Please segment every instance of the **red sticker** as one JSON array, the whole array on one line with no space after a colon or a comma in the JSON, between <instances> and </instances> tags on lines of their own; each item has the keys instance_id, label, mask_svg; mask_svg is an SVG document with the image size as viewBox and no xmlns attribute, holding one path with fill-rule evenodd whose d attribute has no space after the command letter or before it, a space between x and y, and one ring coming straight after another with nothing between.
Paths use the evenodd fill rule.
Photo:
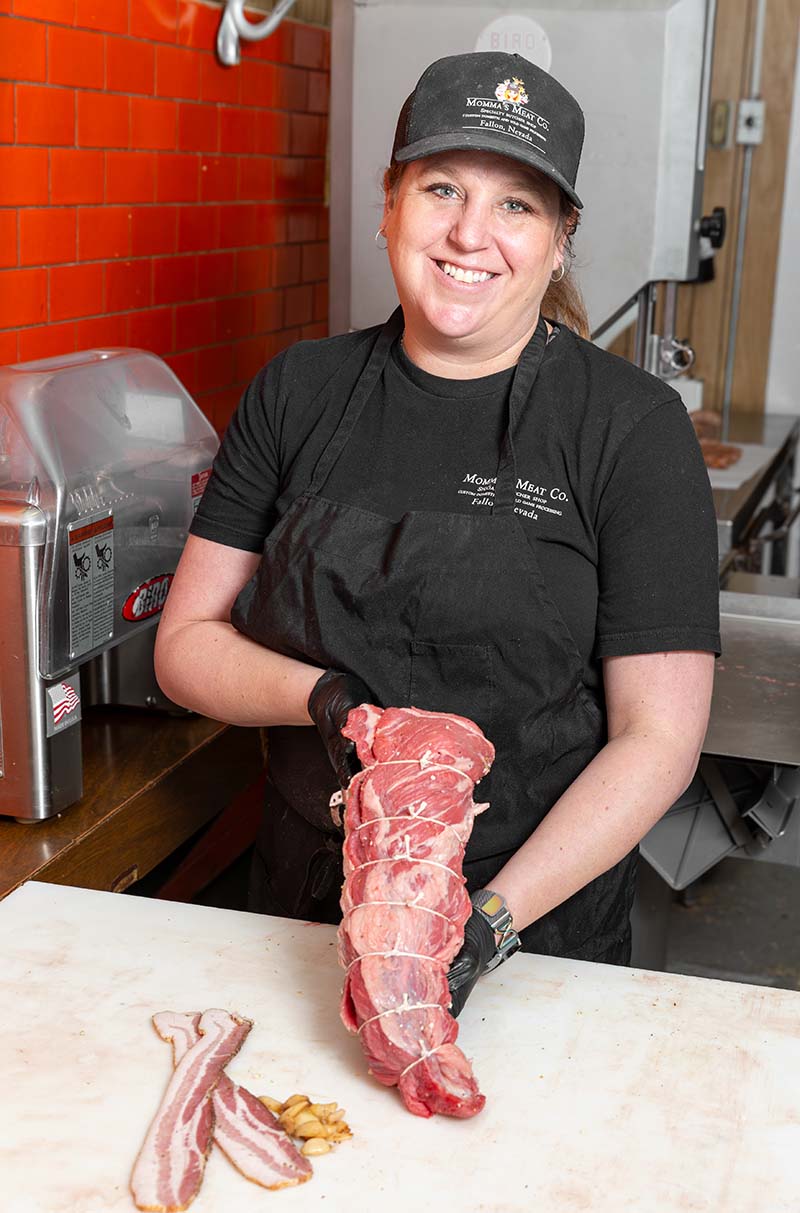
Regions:
<instances>
[{"instance_id":1,"label":"red sticker","mask_svg":"<svg viewBox=\"0 0 800 1213\"><path fill-rule=\"evenodd\" d=\"M162 574L150 579L133 590L126 600L122 608L122 614L124 619L131 622L137 622L159 613L163 609L174 574Z\"/></svg>"}]
</instances>

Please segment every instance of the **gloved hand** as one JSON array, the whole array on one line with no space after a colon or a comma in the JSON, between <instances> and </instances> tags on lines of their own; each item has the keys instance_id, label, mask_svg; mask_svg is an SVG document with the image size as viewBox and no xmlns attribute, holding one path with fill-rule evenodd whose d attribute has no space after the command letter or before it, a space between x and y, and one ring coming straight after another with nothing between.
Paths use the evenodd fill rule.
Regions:
<instances>
[{"instance_id":1,"label":"gloved hand","mask_svg":"<svg viewBox=\"0 0 800 1213\"><path fill-rule=\"evenodd\" d=\"M463 946L452 962L448 974L448 981L452 998L450 1014L457 1018L474 986L497 952L496 934L484 915L474 908L465 925Z\"/></svg>"},{"instance_id":2,"label":"gloved hand","mask_svg":"<svg viewBox=\"0 0 800 1213\"><path fill-rule=\"evenodd\" d=\"M354 742L342 736L341 731L345 724L350 710L364 703L373 703L374 699L368 687L356 676L329 668L319 679L312 689L308 702L308 711L321 736L340 785L343 790L347 788L352 777L360 768Z\"/></svg>"}]
</instances>

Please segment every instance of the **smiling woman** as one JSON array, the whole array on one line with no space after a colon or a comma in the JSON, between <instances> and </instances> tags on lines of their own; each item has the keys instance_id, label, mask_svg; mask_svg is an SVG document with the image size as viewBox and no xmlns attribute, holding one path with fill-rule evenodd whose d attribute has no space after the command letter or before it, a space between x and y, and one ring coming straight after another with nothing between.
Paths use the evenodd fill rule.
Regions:
<instances>
[{"instance_id":1,"label":"smiling woman","mask_svg":"<svg viewBox=\"0 0 800 1213\"><path fill-rule=\"evenodd\" d=\"M553 77L515 54L477 53L439 59L424 72L400 113L389 170L382 227L400 304L385 326L295 346L266 366L249 387L225 436L164 611L157 646L158 675L172 700L235 723L270 726L266 809L251 879L251 909L333 922L341 917L342 833L327 811L331 793L347 784L357 763L340 733L350 710L363 702L460 714L473 720L496 747L495 763L476 794L491 807L477 818L462 865L475 908L449 976L456 1013L477 979L521 945L527 950L616 963L628 961L637 843L690 782L706 726L718 632L715 523L708 478L685 407L667 384L595 347L580 334L580 305L560 294L581 201L575 188L584 130L580 105Z\"/></svg>"}]
</instances>

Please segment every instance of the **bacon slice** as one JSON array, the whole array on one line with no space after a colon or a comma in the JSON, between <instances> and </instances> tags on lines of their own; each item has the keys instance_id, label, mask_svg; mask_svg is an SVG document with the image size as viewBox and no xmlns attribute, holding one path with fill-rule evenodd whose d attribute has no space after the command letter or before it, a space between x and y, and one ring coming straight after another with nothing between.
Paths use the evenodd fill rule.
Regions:
<instances>
[{"instance_id":1,"label":"bacon slice","mask_svg":"<svg viewBox=\"0 0 800 1213\"><path fill-rule=\"evenodd\" d=\"M223 1073L211 1097L215 1116L213 1135L215 1142L246 1178L266 1188L274 1190L303 1183L313 1174L310 1162L301 1155L270 1111L250 1092ZM200 1013L161 1012L153 1016L154 1027L162 1039L172 1043L175 1066L200 1039L198 1029L201 1019Z\"/></svg>"},{"instance_id":2,"label":"bacon slice","mask_svg":"<svg viewBox=\"0 0 800 1213\"><path fill-rule=\"evenodd\" d=\"M135 1164L131 1179L131 1189L137 1208L155 1213L179 1213L188 1208L201 1186L207 1156L212 1144L214 1128L214 1110L210 1096L222 1076L224 1067L238 1051L252 1026L252 1022L218 1009L203 1012L198 1024L198 1040L186 1052L174 1071Z\"/></svg>"}]
</instances>

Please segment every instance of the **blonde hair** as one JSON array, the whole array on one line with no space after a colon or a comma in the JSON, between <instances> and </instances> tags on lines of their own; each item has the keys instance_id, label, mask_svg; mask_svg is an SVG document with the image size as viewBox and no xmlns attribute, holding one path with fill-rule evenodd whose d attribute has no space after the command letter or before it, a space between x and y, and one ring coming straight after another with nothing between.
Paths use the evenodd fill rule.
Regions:
<instances>
[{"instance_id":1,"label":"blonde hair","mask_svg":"<svg viewBox=\"0 0 800 1213\"><path fill-rule=\"evenodd\" d=\"M559 222L565 238L565 263L566 271L562 279L557 282L551 282L542 300L541 312L549 318L565 325L584 338L589 339L590 333L588 318L580 289L571 276L570 269L574 256L572 240L580 222L580 212L560 189L560 209ZM393 161L384 171L382 183L385 197L394 204L401 179L407 164Z\"/></svg>"}]
</instances>

